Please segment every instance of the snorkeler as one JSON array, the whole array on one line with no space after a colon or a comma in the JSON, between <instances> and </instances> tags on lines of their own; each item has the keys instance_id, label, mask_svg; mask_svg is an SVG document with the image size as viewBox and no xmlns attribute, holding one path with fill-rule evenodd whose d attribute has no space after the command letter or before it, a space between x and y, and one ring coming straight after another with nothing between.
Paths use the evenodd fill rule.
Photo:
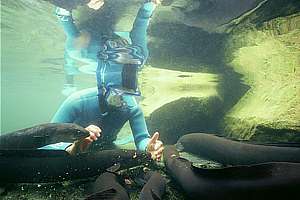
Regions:
<instances>
[{"instance_id":1,"label":"snorkeler","mask_svg":"<svg viewBox=\"0 0 300 200\"><path fill-rule=\"evenodd\" d=\"M150 138L145 121L143 113L137 102L135 97L140 95L137 85L137 72L143 65L148 57L147 40L146 35L149 21L154 10L161 1L155 0L150 0L143 4L139 10L130 33L131 44L126 40L117 36L112 37L98 43L100 48L97 58L98 64L96 72L97 82L97 88L86 89L72 94L65 100L53 117L52 122L61 123L75 123L84 127L90 132L90 136L81 140L77 141L70 145L70 143L62 143L57 149L65 149L72 154L84 151L93 143L93 146L102 146L106 144L112 144L120 130L127 121L129 121L134 138L135 145L138 150L150 152L153 159L160 160L163 149L163 144L159 139L159 133L157 132ZM74 25L72 20L71 15L66 15L61 18L70 25ZM78 37L79 32L68 32L73 34ZM51 150L56 147L50 145Z\"/></svg>"}]
</instances>

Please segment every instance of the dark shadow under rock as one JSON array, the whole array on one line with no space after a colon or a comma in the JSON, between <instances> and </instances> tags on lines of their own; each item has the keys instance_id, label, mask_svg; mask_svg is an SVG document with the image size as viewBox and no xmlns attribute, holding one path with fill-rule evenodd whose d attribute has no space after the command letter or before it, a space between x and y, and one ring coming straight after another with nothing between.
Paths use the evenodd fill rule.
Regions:
<instances>
[{"instance_id":1,"label":"dark shadow under rock","mask_svg":"<svg viewBox=\"0 0 300 200\"><path fill-rule=\"evenodd\" d=\"M182 98L178 100L174 101L163 106L157 110L153 112L147 120L148 127L151 133L159 130L161 140L166 144L172 144L176 143L179 138L183 135L192 132L215 132L217 131L220 118L223 116L223 104L220 98L216 96L205 98L198 98L194 97Z\"/></svg>"}]
</instances>

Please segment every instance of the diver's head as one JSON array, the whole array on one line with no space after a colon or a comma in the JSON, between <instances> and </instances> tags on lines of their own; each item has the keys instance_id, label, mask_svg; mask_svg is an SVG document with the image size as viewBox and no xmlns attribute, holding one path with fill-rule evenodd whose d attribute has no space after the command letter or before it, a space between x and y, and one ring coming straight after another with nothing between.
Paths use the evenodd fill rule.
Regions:
<instances>
[{"instance_id":1,"label":"diver's head","mask_svg":"<svg viewBox=\"0 0 300 200\"><path fill-rule=\"evenodd\" d=\"M101 8L104 4L104 0L90 0L89 2L88 0L87 6L92 9L97 10Z\"/></svg>"}]
</instances>

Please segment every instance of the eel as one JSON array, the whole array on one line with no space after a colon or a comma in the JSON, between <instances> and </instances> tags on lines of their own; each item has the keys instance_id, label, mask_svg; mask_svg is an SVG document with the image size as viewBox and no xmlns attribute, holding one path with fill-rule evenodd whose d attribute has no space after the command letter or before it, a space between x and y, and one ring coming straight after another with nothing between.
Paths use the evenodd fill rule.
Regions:
<instances>
[{"instance_id":1,"label":"eel","mask_svg":"<svg viewBox=\"0 0 300 200\"><path fill-rule=\"evenodd\" d=\"M198 133L192 133L183 136L178 140L176 145L178 149L187 152L191 153L204 158L216 161L225 165L244 165L261 163L266 162L300 162L300 148L295 146L291 147L281 146L276 146L257 144L253 144L235 141L231 140L221 137L210 134Z\"/></svg>"},{"instance_id":2,"label":"eel","mask_svg":"<svg viewBox=\"0 0 300 200\"><path fill-rule=\"evenodd\" d=\"M300 180L300 163L277 162L263 163L252 165L244 165L213 169L208 169L195 167L192 163L187 160L180 157L178 152L174 146L166 146L164 152L164 161L168 171L190 199L208 199L213 200L218 199L227 200L246 200L285 199L290 196L291 197L299 196Z\"/></svg>"},{"instance_id":3,"label":"eel","mask_svg":"<svg viewBox=\"0 0 300 200\"><path fill-rule=\"evenodd\" d=\"M140 194L139 199L140 200L161 200L166 190L166 181L165 179L160 173L152 171L148 171L145 176L149 178L147 182L144 186Z\"/></svg>"},{"instance_id":4,"label":"eel","mask_svg":"<svg viewBox=\"0 0 300 200\"><path fill-rule=\"evenodd\" d=\"M88 196L85 200L130 200L129 196L126 190L118 181L118 177L116 173L117 169L118 171L120 167L120 165L114 165L106 170L106 172L100 175L93 184L92 189L92 194Z\"/></svg>"},{"instance_id":5,"label":"eel","mask_svg":"<svg viewBox=\"0 0 300 200\"><path fill-rule=\"evenodd\" d=\"M19 149L15 150L0 150L0 183L30 183L55 182L78 179L83 179L101 174L104 170L113 165L119 163L123 169L143 164L151 161L150 155L145 153L139 152L132 150L123 150L119 149L98 151L83 153L75 155L70 155L66 152L62 150L22 150Z\"/></svg>"},{"instance_id":6,"label":"eel","mask_svg":"<svg viewBox=\"0 0 300 200\"><path fill-rule=\"evenodd\" d=\"M78 125L71 123L46 123L23 129L13 132L4 134L0 134L0 149L34 149L42 147L47 145L56 143L61 142L74 142L74 141L89 135L89 132L82 127Z\"/></svg>"}]
</instances>

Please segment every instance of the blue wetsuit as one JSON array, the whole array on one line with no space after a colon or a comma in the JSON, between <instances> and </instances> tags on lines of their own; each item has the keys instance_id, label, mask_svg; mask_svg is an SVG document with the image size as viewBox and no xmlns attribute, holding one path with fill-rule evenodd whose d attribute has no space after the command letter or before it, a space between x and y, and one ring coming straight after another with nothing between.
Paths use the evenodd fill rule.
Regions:
<instances>
[{"instance_id":1,"label":"blue wetsuit","mask_svg":"<svg viewBox=\"0 0 300 200\"><path fill-rule=\"evenodd\" d=\"M148 132L143 113L134 96L124 94L123 99L126 103L126 107L114 108L108 108L108 111L106 115L101 114L100 110L99 101L98 88L93 88L87 89L74 93L65 100L54 116L51 122L64 123L75 123L84 127L93 124L99 126L102 131L100 139L92 144L103 143L112 143L116 138L117 134L126 122L129 121L134 138L135 143L138 150L144 151L149 141L150 136ZM155 7L154 3L150 2L145 4L140 8L134 23L132 31L130 33L130 37L132 44L140 47L145 58L148 58L147 39L146 37L149 20ZM67 48L71 43L72 41L79 33L70 16L67 20L61 21L67 34ZM96 43L90 45L85 49L81 50L77 55L86 57L92 60L96 60L97 53L101 47L101 41L97 41ZM59 145L49 145L42 148L59 149L64 149L71 143L62 143ZM102 61L98 63L101 65ZM99 69L102 66L98 66Z\"/></svg>"}]
</instances>

